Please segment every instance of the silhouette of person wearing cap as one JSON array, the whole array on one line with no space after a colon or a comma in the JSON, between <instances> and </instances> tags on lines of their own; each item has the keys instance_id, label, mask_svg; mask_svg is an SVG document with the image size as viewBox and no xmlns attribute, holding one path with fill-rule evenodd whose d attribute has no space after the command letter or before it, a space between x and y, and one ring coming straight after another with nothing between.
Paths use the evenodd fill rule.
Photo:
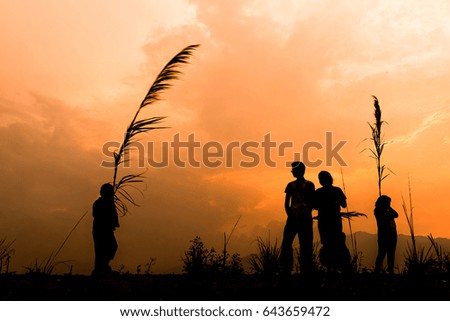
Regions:
<instances>
[{"instance_id":1,"label":"silhouette of person wearing cap","mask_svg":"<svg viewBox=\"0 0 450 321\"><path fill-rule=\"evenodd\" d=\"M396 224L394 219L398 217L398 213L391 207L391 197L382 194L377 200L375 204L374 214L376 218L378 231L378 252L375 264L375 272L380 272L382 268L384 259L387 254L387 264L389 273L394 273L395 249L396 251L397 237Z\"/></svg>"},{"instance_id":2,"label":"silhouette of person wearing cap","mask_svg":"<svg viewBox=\"0 0 450 321\"><path fill-rule=\"evenodd\" d=\"M302 162L292 162L292 173L296 180L289 182L286 187L285 192L285 199L284 206L287 217L286 223L284 229L280 257L282 273L286 275L291 273L293 266L293 250L292 245L295 237L297 234L300 244L300 255L299 260L301 273L311 272L313 267L312 255L313 249L313 234L312 211L312 200L315 188L314 184L304 178L305 166Z\"/></svg>"},{"instance_id":3,"label":"silhouette of person wearing cap","mask_svg":"<svg viewBox=\"0 0 450 321\"><path fill-rule=\"evenodd\" d=\"M114 257L118 247L114 233L115 229L119 227L118 216L114 202L114 187L108 183L101 186L100 193L100 197L93 203L93 233L95 257L95 266L92 275L101 275L111 273L112 271L109 263Z\"/></svg>"}]
</instances>

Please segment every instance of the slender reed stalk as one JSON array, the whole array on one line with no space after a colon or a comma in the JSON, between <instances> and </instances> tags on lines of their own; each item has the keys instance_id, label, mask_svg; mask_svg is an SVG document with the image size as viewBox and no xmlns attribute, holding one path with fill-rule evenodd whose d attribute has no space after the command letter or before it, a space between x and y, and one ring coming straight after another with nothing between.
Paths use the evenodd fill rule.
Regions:
<instances>
[{"instance_id":1,"label":"slender reed stalk","mask_svg":"<svg viewBox=\"0 0 450 321\"><path fill-rule=\"evenodd\" d=\"M348 227L349 225L349 230L351 241L352 249L354 257L356 254L357 256L357 247L356 234L354 237L352 230L351 220L350 217L347 217ZM342 183L343 187L344 195L347 195L346 190L343 172L341 167L341 170L340 168L341 173ZM347 202L346 212L348 215L349 211L349 209L348 200Z\"/></svg>"},{"instance_id":2,"label":"slender reed stalk","mask_svg":"<svg viewBox=\"0 0 450 321\"><path fill-rule=\"evenodd\" d=\"M56 261L56 259L63 248L72 234L87 214L88 212L87 210L79 219L69 232L66 237L58 248L43 260L39 264L36 258L34 265L27 267L28 272L48 274L51 274L56 266L60 264L65 264L66 266L68 261Z\"/></svg>"},{"instance_id":3,"label":"slender reed stalk","mask_svg":"<svg viewBox=\"0 0 450 321\"><path fill-rule=\"evenodd\" d=\"M160 94L171 87L171 81L178 79L182 73L178 68L187 63L193 52L200 45L190 45L182 50L170 60L158 75L141 103L126 130L123 141L118 151L114 153L115 166L114 167L113 184L115 192L115 200L116 206L123 216L128 212L126 202L136 205L131 194L125 189L128 187L134 187L134 183L143 183L143 173L137 174L130 174L118 179L118 167L128 160L124 157L130 150L131 145L136 141L136 136L143 133L146 133L152 130L164 128L158 125L166 118L159 116L139 119L140 113L147 107L160 100Z\"/></svg>"},{"instance_id":4,"label":"slender reed stalk","mask_svg":"<svg viewBox=\"0 0 450 321\"><path fill-rule=\"evenodd\" d=\"M80 218L73 227L64 240L53 256L52 258L52 262L54 262L54 261L66 243L72 234L84 218L87 214L88 212L86 211Z\"/></svg>"},{"instance_id":5,"label":"slender reed stalk","mask_svg":"<svg viewBox=\"0 0 450 321\"><path fill-rule=\"evenodd\" d=\"M4 270L5 273L9 273L9 266L11 258L15 251L12 247L14 241L10 241L8 242L7 243L6 238L2 238L1 240L0 238L0 274L2 274Z\"/></svg>"},{"instance_id":6,"label":"slender reed stalk","mask_svg":"<svg viewBox=\"0 0 450 321\"><path fill-rule=\"evenodd\" d=\"M440 273L449 273L450 271L450 253L444 251L441 245L438 244L438 243L431 234L427 236L431 244L431 245L435 252L436 264L437 271Z\"/></svg>"},{"instance_id":7,"label":"slender reed stalk","mask_svg":"<svg viewBox=\"0 0 450 321\"><path fill-rule=\"evenodd\" d=\"M359 271L359 268L361 264L362 258L362 253L358 252L356 234L353 234L351 221L352 217L356 217L365 216L367 219L367 215L363 214L364 213L353 212L349 211L349 206L347 201L346 213L341 214L343 218L346 218L348 223L352 250L352 258L351 262L353 267L355 271ZM346 190L343 172L341 167L341 173L343 189L345 195L347 195Z\"/></svg>"},{"instance_id":8,"label":"slender reed stalk","mask_svg":"<svg viewBox=\"0 0 450 321\"><path fill-rule=\"evenodd\" d=\"M412 195L410 182L408 179L408 190L409 202L408 207L402 195L402 207L406 217L410 233L411 239L411 243L408 243L408 246L405 257L405 268L407 273L413 275L418 276L422 276L435 270L438 263L437 259L433 255L431 251L433 246L433 241L431 246L426 252L424 247L418 248L415 237L413 214L413 208Z\"/></svg>"},{"instance_id":9,"label":"slender reed stalk","mask_svg":"<svg viewBox=\"0 0 450 321\"><path fill-rule=\"evenodd\" d=\"M404 199L402 195L402 207L406 217L408 226L409 228L413 253L416 257L417 255L417 248L416 244L414 228L413 213L413 208L412 195L410 182L408 179L408 188L409 204L409 208L408 208Z\"/></svg>"},{"instance_id":10,"label":"slender reed stalk","mask_svg":"<svg viewBox=\"0 0 450 321\"><path fill-rule=\"evenodd\" d=\"M223 258L223 267L225 268L228 256L227 247L232 235L236 228L236 227L240 220L242 216L239 216L239 217L235 223L228 237L228 239L225 232L224 233L224 241Z\"/></svg>"},{"instance_id":11,"label":"slender reed stalk","mask_svg":"<svg viewBox=\"0 0 450 321\"><path fill-rule=\"evenodd\" d=\"M391 171L383 164L381 159L384 148L386 144L383 139L382 134L382 126L385 122L381 120L381 115L382 115L378 100L376 96L372 96L374 100L374 114L375 120L374 124L368 123L371 129L372 133L371 138L374 147L369 149L373 157L376 161L377 173L377 177L378 193L380 197L382 194L382 181L390 175L385 173L386 169L387 170Z\"/></svg>"}]
</instances>

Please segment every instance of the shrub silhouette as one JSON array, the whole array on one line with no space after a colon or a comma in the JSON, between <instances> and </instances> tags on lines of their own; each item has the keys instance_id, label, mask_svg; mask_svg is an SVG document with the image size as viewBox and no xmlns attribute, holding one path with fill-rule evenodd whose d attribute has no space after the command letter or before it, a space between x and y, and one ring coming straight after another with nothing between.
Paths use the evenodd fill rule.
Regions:
<instances>
[{"instance_id":1,"label":"shrub silhouette","mask_svg":"<svg viewBox=\"0 0 450 321\"><path fill-rule=\"evenodd\" d=\"M269 276L273 276L280 272L280 258L281 250L276 241L276 239L274 243L271 243L270 238L267 242L263 241L259 236L256 241L257 243L257 254L253 254L250 258L250 262L252 271L258 274Z\"/></svg>"},{"instance_id":2,"label":"shrub silhouette","mask_svg":"<svg viewBox=\"0 0 450 321\"><path fill-rule=\"evenodd\" d=\"M200 237L198 235L190 241L191 245L185 253L182 259L183 263L183 271L188 274L193 275L218 274L239 274L243 273L242 261L239 254L234 252L230 257L228 253L217 253L214 248L208 249L204 244Z\"/></svg>"}]
</instances>

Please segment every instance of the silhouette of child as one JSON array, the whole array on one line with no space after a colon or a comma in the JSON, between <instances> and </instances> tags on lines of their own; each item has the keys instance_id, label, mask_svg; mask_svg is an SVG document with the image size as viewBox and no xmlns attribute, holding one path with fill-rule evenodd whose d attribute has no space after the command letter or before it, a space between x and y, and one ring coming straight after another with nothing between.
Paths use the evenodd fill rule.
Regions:
<instances>
[{"instance_id":1,"label":"silhouette of child","mask_svg":"<svg viewBox=\"0 0 450 321\"><path fill-rule=\"evenodd\" d=\"M285 199L284 206L287 217L286 223L284 229L280 256L282 273L287 274L291 272L293 265L292 243L297 234L300 245L300 256L299 260L301 272L310 272L313 266L312 257L313 242L312 217L312 199L315 188L314 184L304 178L305 166L302 162L296 162L291 163L292 169L292 174L297 179L287 184L285 191Z\"/></svg>"},{"instance_id":2,"label":"silhouette of child","mask_svg":"<svg viewBox=\"0 0 450 321\"><path fill-rule=\"evenodd\" d=\"M101 186L100 193L100 197L93 203L93 233L95 256L95 266L92 275L98 275L110 273L112 271L109 263L114 257L118 247L115 237L114 232L117 227L119 227L118 216L114 202L114 187L110 184L105 184Z\"/></svg>"},{"instance_id":3,"label":"silhouette of child","mask_svg":"<svg viewBox=\"0 0 450 321\"><path fill-rule=\"evenodd\" d=\"M397 241L397 237L396 224L394 219L398 217L398 213L391 207L391 197L382 194L377 200L375 204L374 214L376 218L378 231L378 253L375 264L375 272L380 272L382 268L384 259L387 255L388 272L393 274L394 270L395 253Z\"/></svg>"},{"instance_id":4,"label":"silhouette of child","mask_svg":"<svg viewBox=\"0 0 450 321\"><path fill-rule=\"evenodd\" d=\"M345 244L345 235L342 226L342 219L340 211L341 207L345 208L347 206L346 197L342 190L338 187L333 186L333 179L330 173L326 171L321 171L318 176L321 187L316 190L314 194L314 208L318 210L318 227L322 246L320 258L323 265L331 269L348 269L350 265L350 254Z\"/></svg>"}]
</instances>

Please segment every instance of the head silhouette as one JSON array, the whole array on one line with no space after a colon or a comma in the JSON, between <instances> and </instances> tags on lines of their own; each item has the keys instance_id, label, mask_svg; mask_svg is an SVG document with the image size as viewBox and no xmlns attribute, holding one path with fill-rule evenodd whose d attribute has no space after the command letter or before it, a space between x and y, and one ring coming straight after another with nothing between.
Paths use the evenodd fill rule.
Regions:
<instances>
[{"instance_id":1,"label":"head silhouette","mask_svg":"<svg viewBox=\"0 0 450 321\"><path fill-rule=\"evenodd\" d=\"M297 161L295 161L291 163L292 169L292 173L294 177L299 178L303 177L306 169L304 163Z\"/></svg>"},{"instance_id":2,"label":"head silhouette","mask_svg":"<svg viewBox=\"0 0 450 321\"><path fill-rule=\"evenodd\" d=\"M114 195L114 188L111 183L106 183L101 186L100 193L101 197L106 198L112 198Z\"/></svg>"},{"instance_id":3,"label":"head silhouette","mask_svg":"<svg viewBox=\"0 0 450 321\"><path fill-rule=\"evenodd\" d=\"M330 173L326 171L321 171L318 176L320 184L325 187L326 186L331 186L333 183L333 179Z\"/></svg>"},{"instance_id":4,"label":"head silhouette","mask_svg":"<svg viewBox=\"0 0 450 321\"><path fill-rule=\"evenodd\" d=\"M375 206L376 208L385 209L389 208L391 203L391 199L390 197L386 195L383 195L379 197L375 203Z\"/></svg>"}]
</instances>

